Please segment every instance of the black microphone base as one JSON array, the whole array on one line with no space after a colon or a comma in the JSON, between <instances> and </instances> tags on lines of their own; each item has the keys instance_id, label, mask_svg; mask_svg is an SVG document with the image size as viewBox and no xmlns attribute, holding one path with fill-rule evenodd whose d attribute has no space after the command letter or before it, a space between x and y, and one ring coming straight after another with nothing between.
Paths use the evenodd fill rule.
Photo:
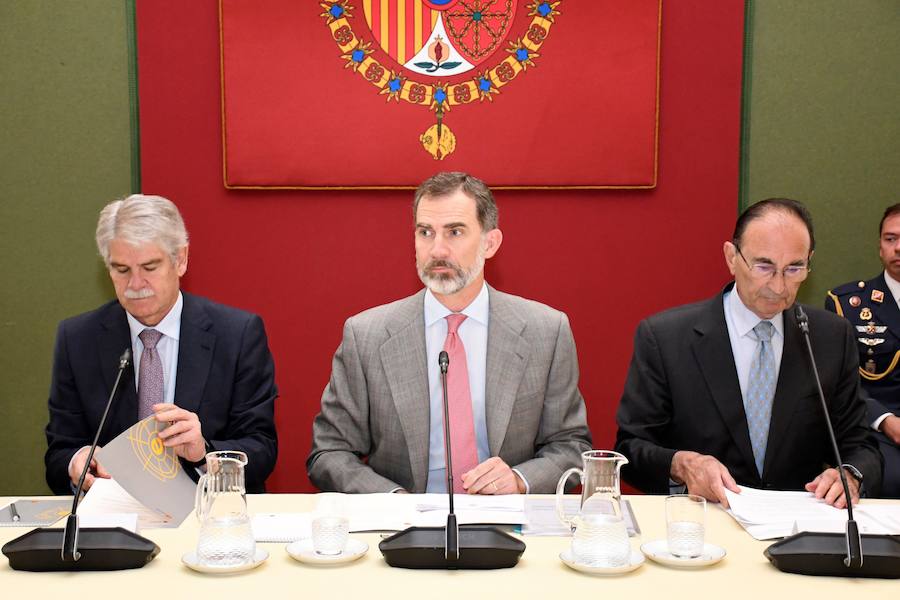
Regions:
<instances>
[{"instance_id":1,"label":"black microphone base","mask_svg":"<svg viewBox=\"0 0 900 600\"><path fill-rule=\"evenodd\" d=\"M801 532L774 543L765 550L764 554L777 569L785 572L816 576L830 576L895 579L900 578L900 537L883 535L861 535L863 563L860 567L848 567L843 564L847 553L847 541L844 534L838 533Z\"/></svg>"},{"instance_id":2,"label":"black microphone base","mask_svg":"<svg viewBox=\"0 0 900 600\"><path fill-rule=\"evenodd\" d=\"M526 546L524 542L496 528L487 526L468 525L459 527L459 557L455 560L449 560L445 555L446 532L444 527L412 527L397 533L380 542L379 548L388 564L393 567L417 569L494 569L514 567L525 550Z\"/></svg>"},{"instance_id":3,"label":"black microphone base","mask_svg":"<svg viewBox=\"0 0 900 600\"><path fill-rule=\"evenodd\" d=\"M64 529L58 528L41 528L35 529L5 544L2 549L3 554L7 556L11 569L40 572L53 571L102 571L140 568L151 561L160 551L159 547L151 541L125 529L117 528L81 528L78 533L78 551L82 554L78 561L62 561L61 550L63 545Z\"/></svg>"}]
</instances>

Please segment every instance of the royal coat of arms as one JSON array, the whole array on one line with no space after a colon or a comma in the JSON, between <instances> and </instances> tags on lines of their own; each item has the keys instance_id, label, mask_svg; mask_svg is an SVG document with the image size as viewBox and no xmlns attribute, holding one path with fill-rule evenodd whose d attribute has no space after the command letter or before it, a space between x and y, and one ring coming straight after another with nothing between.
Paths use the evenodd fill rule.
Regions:
<instances>
[{"instance_id":1,"label":"royal coat of arms","mask_svg":"<svg viewBox=\"0 0 900 600\"><path fill-rule=\"evenodd\" d=\"M426 108L434 113L435 122L418 137L422 147L438 161L456 151L457 138L449 125L447 116L454 107L484 103L537 63L540 49L560 13L561 0L534 0L525 4L530 20L526 29L514 36L511 30L518 6L518 0L326 0L320 2L323 17L338 47L344 67L359 75L389 100ZM376 58L372 53L377 46L390 60ZM360 36L362 26L367 30L367 36Z\"/></svg>"}]
</instances>

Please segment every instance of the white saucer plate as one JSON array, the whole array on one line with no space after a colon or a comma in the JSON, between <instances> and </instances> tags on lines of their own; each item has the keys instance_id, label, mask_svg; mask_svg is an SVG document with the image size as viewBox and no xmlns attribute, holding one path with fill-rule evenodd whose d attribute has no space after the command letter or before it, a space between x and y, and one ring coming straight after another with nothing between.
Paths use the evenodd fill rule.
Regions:
<instances>
[{"instance_id":1,"label":"white saucer plate","mask_svg":"<svg viewBox=\"0 0 900 600\"><path fill-rule=\"evenodd\" d=\"M294 542L286 546L287 553L293 558L303 563L319 565L335 565L347 563L354 561L365 555L368 550L368 543L350 537L343 552L336 555L324 555L318 554L314 551L311 539L305 539Z\"/></svg>"},{"instance_id":2,"label":"white saucer plate","mask_svg":"<svg viewBox=\"0 0 900 600\"><path fill-rule=\"evenodd\" d=\"M699 557L693 558L683 558L672 555L668 550L668 545L666 539L661 539L645 543L641 546L641 550L647 557L656 562L661 564L678 568L695 568L707 566L715 564L721 561L726 555L725 549L713 544L705 543L702 553Z\"/></svg>"},{"instance_id":3,"label":"white saucer plate","mask_svg":"<svg viewBox=\"0 0 900 600\"><path fill-rule=\"evenodd\" d=\"M560 559L569 567L577 571L589 574L598 575L615 575L630 572L635 570L644 564L644 556L636 550L632 550L629 562L625 565L614 567L595 566L577 562L572 554L571 548L568 548L559 554Z\"/></svg>"},{"instance_id":4,"label":"white saucer plate","mask_svg":"<svg viewBox=\"0 0 900 600\"><path fill-rule=\"evenodd\" d=\"M197 558L196 551L191 551L182 555L182 562L187 566L193 570L204 573L214 573L218 574L235 573L254 569L261 564L268 558L269 554L267 550L257 547L252 563L225 566L209 565L200 563Z\"/></svg>"}]
</instances>

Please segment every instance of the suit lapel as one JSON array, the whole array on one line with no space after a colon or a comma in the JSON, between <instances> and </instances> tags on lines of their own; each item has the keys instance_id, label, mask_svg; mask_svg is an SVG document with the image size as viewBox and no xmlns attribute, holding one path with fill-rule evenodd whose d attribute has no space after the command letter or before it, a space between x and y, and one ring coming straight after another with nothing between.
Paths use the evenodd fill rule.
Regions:
<instances>
[{"instance_id":1,"label":"suit lapel","mask_svg":"<svg viewBox=\"0 0 900 600\"><path fill-rule=\"evenodd\" d=\"M183 292L184 301L181 320L175 395L175 404L184 409L197 413L209 374L217 336L211 332L212 322L204 309L195 297Z\"/></svg>"},{"instance_id":2,"label":"suit lapel","mask_svg":"<svg viewBox=\"0 0 900 600\"><path fill-rule=\"evenodd\" d=\"M497 456L505 439L521 380L524 374L529 352L527 341L521 336L527 324L510 310L502 294L489 287L489 301L490 305L486 360L486 381L485 400L486 422L489 446L491 456Z\"/></svg>"},{"instance_id":3,"label":"suit lapel","mask_svg":"<svg viewBox=\"0 0 900 600\"><path fill-rule=\"evenodd\" d=\"M100 369L104 380L107 397L95 400L105 403L108 399L108 395L112 390L118 370L119 359L126 348L132 349L128 324L124 309L117 303L111 303L102 318L98 347ZM124 370L120 384L120 391L110 410L109 421L103 429L114 436L131 426L137 420L138 404L134 373L135 366L132 359L132 364Z\"/></svg>"},{"instance_id":4,"label":"suit lapel","mask_svg":"<svg viewBox=\"0 0 900 600\"><path fill-rule=\"evenodd\" d=\"M429 451L430 403L426 358L424 316L424 290L407 300L385 326L391 337L379 348L382 364L408 448L410 465L416 491L425 491L427 480Z\"/></svg>"},{"instance_id":5,"label":"suit lapel","mask_svg":"<svg viewBox=\"0 0 900 600\"><path fill-rule=\"evenodd\" d=\"M694 354L708 389L745 463L751 466L755 464L749 434L743 400L724 313L722 293L713 299L704 319L695 326L697 337L693 345ZM750 470L755 472L755 466Z\"/></svg>"},{"instance_id":6,"label":"suit lapel","mask_svg":"<svg viewBox=\"0 0 900 600\"><path fill-rule=\"evenodd\" d=\"M767 476L773 464L786 464L791 457L777 457L781 441L786 439L790 430L790 424L797 407L805 393L807 380L805 375L809 373L807 350L802 336L799 331L793 310L787 310L783 312L784 322L784 343L778 379L772 409L763 469L763 479Z\"/></svg>"}]
</instances>

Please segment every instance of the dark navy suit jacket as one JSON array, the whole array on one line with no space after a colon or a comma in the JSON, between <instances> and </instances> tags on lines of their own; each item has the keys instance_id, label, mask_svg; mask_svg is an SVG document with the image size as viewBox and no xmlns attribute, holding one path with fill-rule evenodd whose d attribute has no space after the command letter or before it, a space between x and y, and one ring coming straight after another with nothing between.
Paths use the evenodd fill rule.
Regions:
<instances>
[{"instance_id":1,"label":"dark navy suit jacket","mask_svg":"<svg viewBox=\"0 0 900 600\"><path fill-rule=\"evenodd\" d=\"M256 315L183 292L183 302L175 392L175 404L198 415L204 439L216 450L239 450L247 453L249 460L245 475L247 492L264 492L264 482L274 467L277 455L277 440L274 419L274 403L277 393L274 378L274 366L262 320ZM117 301L112 301L93 311L64 320L58 327L49 400L50 419L46 429L48 447L45 457L47 483L56 494L71 494L68 465L73 453L92 442L117 373L119 358L131 342L125 311ZM137 421L138 405L132 365L124 371L118 396L114 401L99 440L101 447ZM196 476L194 468L186 468L189 474Z\"/></svg>"},{"instance_id":2,"label":"dark navy suit jacket","mask_svg":"<svg viewBox=\"0 0 900 600\"><path fill-rule=\"evenodd\" d=\"M623 470L623 477L634 486L648 493L668 493L670 465L676 450L690 450L714 456L725 465L739 484L760 488L798 490L835 461L808 356L793 310L784 311L784 348L777 382L762 476L756 470L737 372L731 348L723 306L723 293L733 287L731 283L722 293L709 300L668 310L644 320L638 325L633 356L617 416L619 426L616 449L631 460ZM866 406L859 394L858 358L851 329L846 321L824 310L803 306L809 317L811 340L842 459L862 471L867 492L873 496L881 486L882 459L874 439L864 421Z\"/></svg>"}]
</instances>

